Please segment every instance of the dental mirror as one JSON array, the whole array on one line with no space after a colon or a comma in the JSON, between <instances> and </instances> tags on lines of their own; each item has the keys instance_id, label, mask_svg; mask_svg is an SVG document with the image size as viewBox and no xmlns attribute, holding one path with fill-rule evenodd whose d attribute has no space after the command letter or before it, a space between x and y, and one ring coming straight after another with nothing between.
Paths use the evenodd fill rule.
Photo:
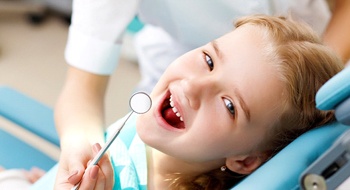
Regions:
<instances>
[{"instance_id":1,"label":"dental mirror","mask_svg":"<svg viewBox=\"0 0 350 190\"><path fill-rule=\"evenodd\" d=\"M87 168L88 168L94 165L97 165L99 161L110 146L119 134L121 130L124 126L125 124L133 113L142 114L148 112L152 105L152 101L150 97L147 93L143 92L138 92L134 94L133 94L130 99L129 101L129 105L132 110L131 112L130 112L124 117L120 120L124 120L122 124L121 125L106 143L105 145L98 153L90 163ZM78 190L80 186L81 182L81 180L78 184L71 188L71 190Z\"/></svg>"},{"instance_id":2,"label":"dental mirror","mask_svg":"<svg viewBox=\"0 0 350 190\"><path fill-rule=\"evenodd\" d=\"M147 112L151 108L152 102L150 96L144 92L139 92L134 94L133 94L131 98L130 99L129 104L130 108L134 111L133 112L140 114L143 114Z\"/></svg>"}]
</instances>

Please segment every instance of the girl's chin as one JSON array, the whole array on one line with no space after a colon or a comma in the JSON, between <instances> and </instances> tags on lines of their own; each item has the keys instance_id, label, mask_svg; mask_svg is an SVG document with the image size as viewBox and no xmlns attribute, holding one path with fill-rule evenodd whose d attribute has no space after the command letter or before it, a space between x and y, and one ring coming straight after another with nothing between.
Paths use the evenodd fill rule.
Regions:
<instances>
[{"instance_id":1,"label":"girl's chin","mask_svg":"<svg viewBox=\"0 0 350 190\"><path fill-rule=\"evenodd\" d=\"M141 139L143 142L147 144L145 141L149 141L146 139L150 138L151 135L149 134L151 133L150 130L147 125L144 124L148 123L146 124L150 124L150 121L147 120L147 113L146 113L138 116L136 120L136 131L138 135Z\"/></svg>"}]
</instances>

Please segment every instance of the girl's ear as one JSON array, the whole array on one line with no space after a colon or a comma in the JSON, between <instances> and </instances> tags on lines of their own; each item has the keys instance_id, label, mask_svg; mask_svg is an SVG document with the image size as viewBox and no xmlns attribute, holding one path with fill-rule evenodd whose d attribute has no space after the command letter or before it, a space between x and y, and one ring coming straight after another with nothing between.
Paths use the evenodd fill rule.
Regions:
<instances>
[{"instance_id":1,"label":"girl's ear","mask_svg":"<svg viewBox=\"0 0 350 190\"><path fill-rule=\"evenodd\" d=\"M234 156L226 159L226 167L232 171L239 174L249 174L251 173L266 161L267 157L268 156L262 155L248 155L244 156Z\"/></svg>"}]
</instances>

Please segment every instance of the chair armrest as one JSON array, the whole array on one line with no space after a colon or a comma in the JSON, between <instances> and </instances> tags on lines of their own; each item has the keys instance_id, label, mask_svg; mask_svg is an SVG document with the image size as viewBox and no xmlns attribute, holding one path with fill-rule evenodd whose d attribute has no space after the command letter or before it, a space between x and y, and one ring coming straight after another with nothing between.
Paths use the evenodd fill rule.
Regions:
<instances>
[{"instance_id":1,"label":"chair armrest","mask_svg":"<svg viewBox=\"0 0 350 190\"><path fill-rule=\"evenodd\" d=\"M59 146L59 138L57 133L55 127L53 116L53 110L47 106L11 88L4 86L0 86L0 116L1 116L31 132L48 141L58 146Z\"/></svg>"},{"instance_id":2,"label":"chair armrest","mask_svg":"<svg viewBox=\"0 0 350 190\"><path fill-rule=\"evenodd\" d=\"M30 144L26 143L20 139L4 130L0 129L0 165L8 169L13 169L11 168L20 169L26 169L28 170L35 166L47 171L57 163L57 161L36 148L36 147L30 145Z\"/></svg>"}]
</instances>

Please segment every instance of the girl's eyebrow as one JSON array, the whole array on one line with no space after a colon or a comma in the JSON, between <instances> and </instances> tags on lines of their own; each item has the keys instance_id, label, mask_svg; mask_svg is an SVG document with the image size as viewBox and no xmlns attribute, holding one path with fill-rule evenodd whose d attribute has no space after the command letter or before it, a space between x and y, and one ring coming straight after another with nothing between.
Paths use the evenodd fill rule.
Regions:
<instances>
[{"instance_id":1,"label":"girl's eyebrow","mask_svg":"<svg viewBox=\"0 0 350 190\"><path fill-rule=\"evenodd\" d=\"M245 102L237 88L234 88L234 92L237 98L242 109L245 114L246 117L249 122L250 120L250 111L247 106Z\"/></svg>"},{"instance_id":2,"label":"girl's eyebrow","mask_svg":"<svg viewBox=\"0 0 350 190\"><path fill-rule=\"evenodd\" d=\"M223 60L223 56L218 45L217 41L215 40L211 41L210 43L212 46L217 56L220 60Z\"/></svg>"}]
</instances>

